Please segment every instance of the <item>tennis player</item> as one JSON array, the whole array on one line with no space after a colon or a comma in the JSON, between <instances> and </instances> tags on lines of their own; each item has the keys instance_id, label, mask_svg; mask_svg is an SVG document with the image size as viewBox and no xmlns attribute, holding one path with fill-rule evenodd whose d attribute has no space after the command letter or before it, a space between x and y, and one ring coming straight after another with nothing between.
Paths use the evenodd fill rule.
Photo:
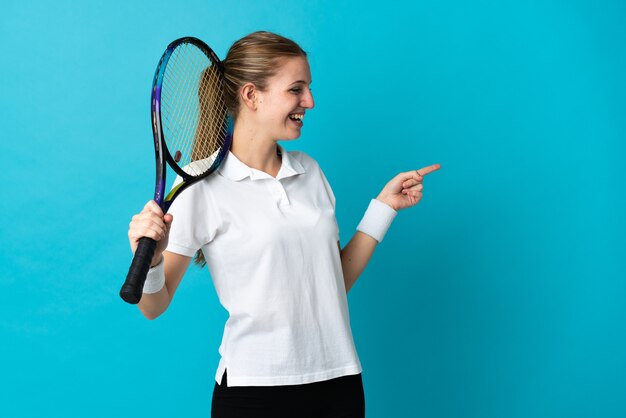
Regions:
<instances>
[{"instance_id":1,"label":"tennis player","mask_svg":"<svg viewBox=\"0 0 626 418\"><path fill-rule=\"evenodd\" d=\"M360 363L351 332L346 294L356 281L399 210L416 205L422 198L424 177L441 167L437 165L398 174L386 184L376 199L372 200L350 242L341 250L335 213L335 198L329 183L315 160L303 152L286 152L278 140L294 140L300 137L307 111L314 107L310 70L305 52L293 41L269 32L255 32L234 43L223 62L226 82L223 95L234 120L232 147L226 159L215 173L182 193L165 216L155 201L151 201L131 220L128 236L133 253L140 238L146 236L159 241L138 308L148 319L155 319L167 309L184 274L193 259L199 264L207 264L220 301L229 314L219 350L221 357L216 374L212 405L212 418L247 417L298 418L365 417L365 405Z\"/></svg>"}]
</instances>

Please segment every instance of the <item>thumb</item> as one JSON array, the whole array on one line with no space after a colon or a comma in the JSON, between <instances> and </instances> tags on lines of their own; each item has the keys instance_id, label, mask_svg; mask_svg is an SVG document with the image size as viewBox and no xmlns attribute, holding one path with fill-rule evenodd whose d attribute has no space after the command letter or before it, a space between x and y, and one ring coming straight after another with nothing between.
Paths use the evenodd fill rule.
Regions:
<instances>
[{"instance_id":1,"label":"thumb","mask_svg":"<svg viewBox=\"0 0 626 418\"><path fill-rule=\"evenodd\" d=\"M165 223L167 228L169 228L171 225L173 221L173 215L169 214L165 214L163 218L163 220Z\"/></svg>"}]
</instances>

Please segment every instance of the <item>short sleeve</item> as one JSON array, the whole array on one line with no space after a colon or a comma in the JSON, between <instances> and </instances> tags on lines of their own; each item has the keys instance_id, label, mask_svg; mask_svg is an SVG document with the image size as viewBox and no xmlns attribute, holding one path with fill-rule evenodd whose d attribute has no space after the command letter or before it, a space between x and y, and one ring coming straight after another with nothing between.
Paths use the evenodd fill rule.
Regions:
<instances>
[{"instance_id":1,"label":"short sleeve","mask_svg":"<svg viewBox=\"0 0 626 418\"><path fill-rule=\"evenodd\" d=\"M336 200L332 189L327 179L322 170L318 164L320 175L321 176L324 186L324 187L332 204L333 209L337 208L336 207Z\"/></svg>"},{"instance_id":2,"label":"short sleeve","mask_svg":"<svg viewBox=\"0 0 626 418\"><path fill-rule=\"evenodd\" d=\"M173 220L170 233L167 251L191 257L200 249L214 239L219 222L219 218L208 189L206 179L190 186L177 197L168 211L173 215ZM175 186L180 182L180 178L176 179Z\"/></svg>"},{"instance_id":3,"label":"short sleeve","mask_svg":"<svg viewBox=\"0 0 626 418\"><path fill-rule=\"evenodd\" d=\"M321 168L317 163L317 165L324 188L332 205L334 221L336 229L337 239L338 241L340 238L340 232L335 212L336 210L336 199L333 191L331 186Z\"/></svg>"}]
</instances>

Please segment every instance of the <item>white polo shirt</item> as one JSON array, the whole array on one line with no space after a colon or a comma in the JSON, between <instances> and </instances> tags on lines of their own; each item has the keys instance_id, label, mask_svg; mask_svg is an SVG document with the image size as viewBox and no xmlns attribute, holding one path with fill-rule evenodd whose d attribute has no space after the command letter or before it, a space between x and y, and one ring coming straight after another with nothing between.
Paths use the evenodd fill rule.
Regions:
<instances>
[{"instance_id":1,"label":"white polo shirt","mask_svg":"<svg viewBox=\"0 0 626 418\"><path fill-rule=\"evenodd\" d=\"M227 368L229 386L265 386L302 384L360 373L362 369L355 348L349 322L349 315L338 244L339 236L335 213L335 199L330 186L316 161L302 152L286 152L281 146L282 165L276 178L245 165L230 152L217 172L183 192L169 209L174 218L170 234L168 251L192 257L198 249L202 249L220 301L229 314L219 352L221 357L215 378L218 383Z\"/></svg>"}]
</instances>

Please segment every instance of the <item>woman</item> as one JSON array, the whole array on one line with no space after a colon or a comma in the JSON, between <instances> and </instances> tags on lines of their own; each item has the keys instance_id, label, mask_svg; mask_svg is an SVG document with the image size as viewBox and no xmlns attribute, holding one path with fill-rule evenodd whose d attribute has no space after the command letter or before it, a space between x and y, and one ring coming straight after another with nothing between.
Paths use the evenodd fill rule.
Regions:
<instances>
[{"instance_id":1,"label":"woman","mask_svg":"<svg viewBox=\"0 0 626 418\"><path fill-rule=\"evenodd\" d=\"M226 81L224 89L225 100L235 122L231 150L217 172L182 193L165 216L152 200L130 222L129 239L133 253L140 237L147 236L159 241L139 307L147 318L154 319L166 310L194 254L201 265L206 260L221 303L229 313L220 350L221 358L215 378L212 417L363 417L365 413L361 371L350 328L346 294L360 275L398 210L417 204L422 196L422 177L438 169L438 165L400 174L391 180L371 203L353 238L344 248L340 249L333 192L318 164L302 152L287 152L278 144L278 140L294 140L300 136L305 113L315 105L310 88L311 76L306 54L294 41L269 32L255 32L234 43L223 62Z\"/></svg>"}]
</instances>

